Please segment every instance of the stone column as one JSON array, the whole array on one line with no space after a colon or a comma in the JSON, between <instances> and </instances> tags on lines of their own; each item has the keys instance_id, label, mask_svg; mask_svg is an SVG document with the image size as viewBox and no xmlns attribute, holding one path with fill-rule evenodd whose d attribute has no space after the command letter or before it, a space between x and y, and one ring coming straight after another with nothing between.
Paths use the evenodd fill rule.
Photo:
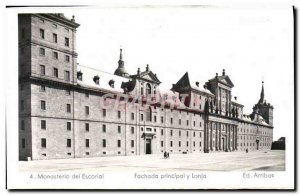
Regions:
<instances>
[{"instance_id":1,"label":"stone column","mask_svg":"<svg viewBox=\"0 0 300 195\"><path fill-rule=\"evenodd\" d=\"M235 142L235 148L237 151L237 143L238 145L237 141L238 137L237 133L238 135L237 130L238 132L237 127L236 125L235 130L236 133L234 134L236 135Z\"/></svg>"},{"instance_id":2,"label":"stone column","mask_svg":"<svg viewBox=\"0 0 300 195\"><path fill-rule=\"evenodd\" d=\"M212 126L213 122L211 122L210 125L210 150L213 150L212 141L213 143L212 138L213 140L212 132L213 134L213 128L212 130L213 124Z\"/></svg>"},{"instance_id":3,"label":"stone column","mask_svg":"<svg viewBox=\"0 0 300 195\"><path fill-rule=\"evenodd\" d=\"M220 151L222 146L221 143L222 145L221 141L222 137L221 139L221 132L222 130L221 123L219 123L219 149Z\"/></svg>"},{"instance_id":4,"label":"stone column","mask_svg":"<svg viewBox=\"0 0 300 195\"><path fill-rule=\"evenodd\" d=\"M216 135L215 140L215 150L218 151L218 144L219 146L218 141L219 141L218 138L218 124L216 121L215 126L215 131Z\"/></svg>"},{"instance_id":5,"label":"stone column","mask_svg":"<svg viewBox=\"0 0 300 195\"><path fill-rule=\"evenodd\" d=\"M231 146L230 142L231 134L230 136L231 130L231 125L228 125L228 148L230 152L231 150Z\"/></svg>"},{"instance_id":6,"label":"stone column","mask_svg":"<svg viewBox=\"0 0 300 195\"><path fill-rule=\"evenodd\" d=\"M235 127L233 124L232 131L233 129L232 135L233 133L232 140L233 140L232 143L232 150L235 151Z\"/></svg>"}]
</instances>

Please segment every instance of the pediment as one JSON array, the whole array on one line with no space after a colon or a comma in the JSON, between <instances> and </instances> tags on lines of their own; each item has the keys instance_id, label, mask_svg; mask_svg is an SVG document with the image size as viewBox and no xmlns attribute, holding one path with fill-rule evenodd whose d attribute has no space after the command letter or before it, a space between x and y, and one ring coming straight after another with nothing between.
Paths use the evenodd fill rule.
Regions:
<instances>
[{"instance_id":1,"label":"pediment","mask_svg":"<svg viewBox=\"0 0 300 195\"><path fill-rule=\"evenodd\" d=\"M160 82L156 76L152 71L148 71L150 72L145 72L139 77L145 80L154 82L159 83L160 83Z\"/></svg>"}]
</instances>

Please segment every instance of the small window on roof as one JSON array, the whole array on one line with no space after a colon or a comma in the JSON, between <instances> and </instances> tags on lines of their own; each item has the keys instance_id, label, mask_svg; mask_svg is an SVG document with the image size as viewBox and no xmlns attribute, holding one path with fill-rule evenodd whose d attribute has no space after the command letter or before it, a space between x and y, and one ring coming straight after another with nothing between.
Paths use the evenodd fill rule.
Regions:
<instances>
[{"instance_id":1,"label":"small window on roof","mask_svg":"<svg viewBox=\"0 0 300 195\"><path fill-rule=\"evenodd\" d=\"M114 84L115 82L112 78L109 82L110 87L114 88Z\"/></svg>"}]
</instances>

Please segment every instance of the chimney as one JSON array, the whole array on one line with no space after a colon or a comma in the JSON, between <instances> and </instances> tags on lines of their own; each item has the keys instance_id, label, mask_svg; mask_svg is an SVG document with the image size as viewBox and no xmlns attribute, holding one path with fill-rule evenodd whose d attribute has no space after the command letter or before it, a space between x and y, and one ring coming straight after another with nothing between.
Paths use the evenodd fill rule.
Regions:
<instances>
[{"instance_id":1,"label":"chimney","mask_svg":"<svg viewBox=\"0 0 300 195\"><path fill-rule=\"evenodd\" d=\"M137 73L138 76L140 76L140 68L138 68Z\"/></svg>"},{"instance_id":2,"label":"chimney","mask_svg":"<svg viewBox=\"0 0 300 195\"><path fill-rule=\"evenodd\" d=\"M147 73L149 70L149 65L147 63L146 68Z\"/></svg>"},{"instance_id":3,"label":"chimney","mask_svg":"<svg viewBox=\"0 0 300 195\"><path fill-rule=\"evenodd\" d=\"M225 76L225 69L223 69L223 71L222 75Z\"/></svg>"},{"instance_id":4,"label":"chimney","mask_svg":"<svg viewBox=\"0 0 300 195\"><path fill-rule=\"evenodd\" d=\"M205 85L207 84L203 85L204 89L207 89L207 85Z\"/></svg>"},{"instance_id":5,"label":"chimney","mask_svg":"<svg viewBox=\"0 0 300 195\"><path fill-rule=\"evenodd\" d=\"M218 73L217 72L215 78L219 77L218 76Z\"/></svg>"},{"instance_id":6,"label":"chimney","mask_svg":"<svg viewBox=\"0 0 300 195\"><path fill-rule=\"evenodd\" d=\"M198 88L199 86L199 82L197 80L196 83L195 83Z\"/></svg>"},{"instance_id":7,"label":"chimney","mask_svg":"<svg viewBox=\"0 0 300 195\"><path fill-rule=\"evenodd\" d=\"M237 96L234 96L234 98L237 102Z\"/></svg>"}]
</instances>

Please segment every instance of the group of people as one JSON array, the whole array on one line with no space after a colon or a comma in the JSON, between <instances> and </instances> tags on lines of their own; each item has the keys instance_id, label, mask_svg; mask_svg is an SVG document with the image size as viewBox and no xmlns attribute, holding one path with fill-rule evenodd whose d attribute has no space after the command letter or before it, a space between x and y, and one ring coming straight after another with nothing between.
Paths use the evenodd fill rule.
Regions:
<instances>
[{"instance_id":1,"label":"group of people","mask_svg":"<svg viewBox=\"0 0 300 195\"><path fill-rule=\"evenodd\" d=\"M166 152L165 150L164 154L164 158L169 158L169 152Z\"/></svg>"}]
</instances>

